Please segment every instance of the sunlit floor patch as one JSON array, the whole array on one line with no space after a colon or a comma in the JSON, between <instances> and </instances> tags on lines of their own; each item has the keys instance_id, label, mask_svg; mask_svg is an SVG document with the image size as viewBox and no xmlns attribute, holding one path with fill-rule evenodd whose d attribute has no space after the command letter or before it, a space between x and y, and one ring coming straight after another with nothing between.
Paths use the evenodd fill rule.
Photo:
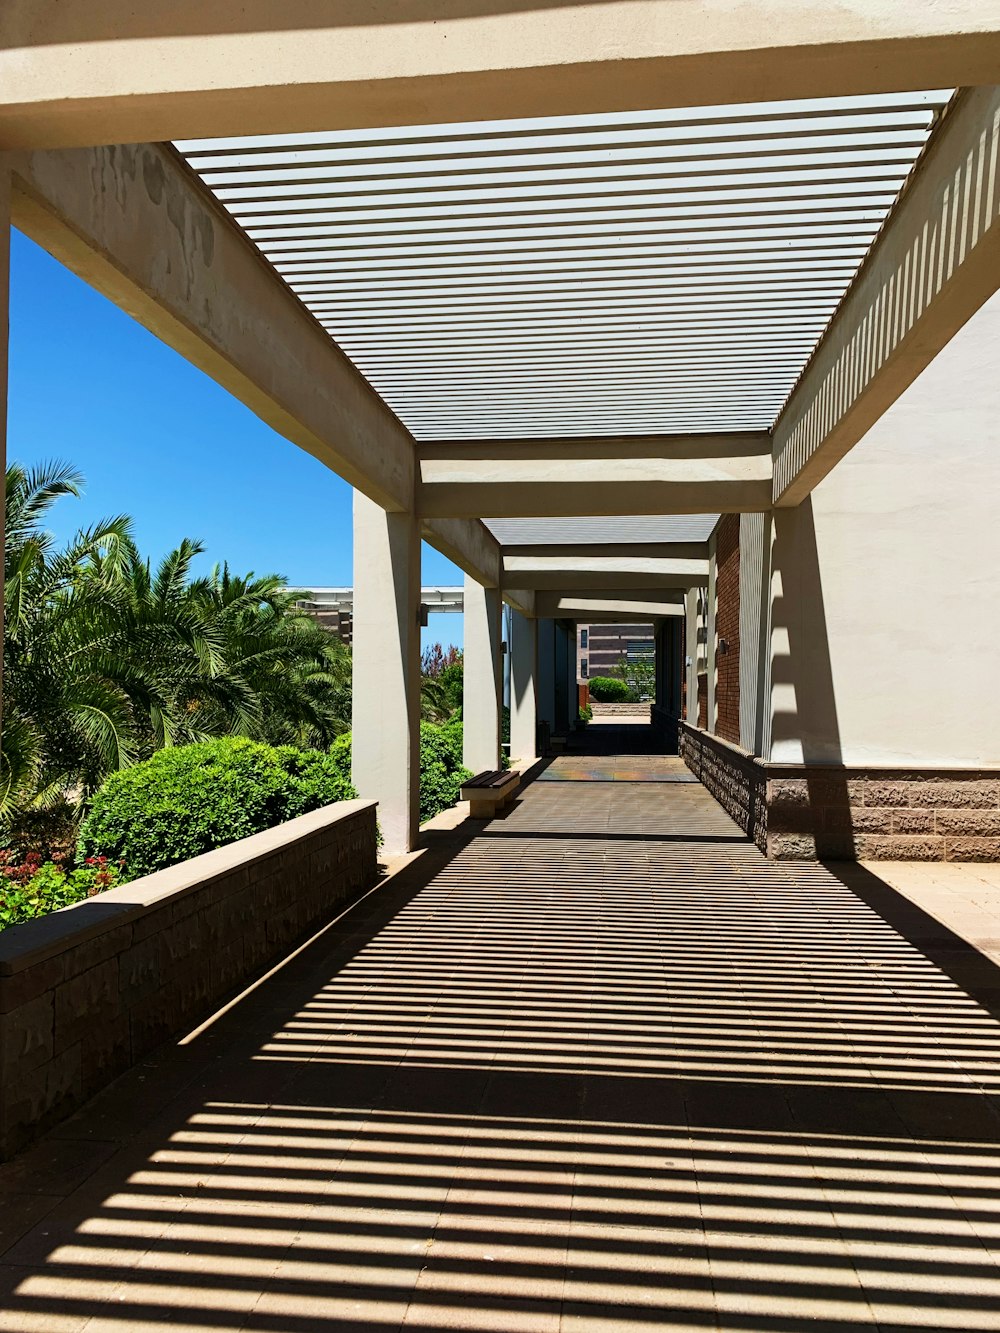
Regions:
<instances>
[{"instance_id":1,"label":"sunlit floor patch","mask_svg":"<svg viewBox=\"0 0 1000 1333\"><path fill-rule=\"evenodd\" d=\"M459 830L432 874L415 865L357 912L352 932L315 945L200 1036L134 1070L0 1177L10 1241L1 1261L0 1329L23 1333L132 1333L162 1326L201 1333L378 1330L550 1333L860 1330L1000 1330L1000 1025L965 988L827 868L766 862L697 784L589 779L540 783L470 841Z\"/></svg>"}]
</instances>

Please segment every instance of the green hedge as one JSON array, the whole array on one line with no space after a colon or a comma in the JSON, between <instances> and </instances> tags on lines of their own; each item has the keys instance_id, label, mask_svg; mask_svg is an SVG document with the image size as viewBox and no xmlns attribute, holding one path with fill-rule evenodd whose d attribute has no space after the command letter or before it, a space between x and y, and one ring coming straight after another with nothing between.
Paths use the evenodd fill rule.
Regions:
<instances>
[{"instance_id":1,"label":"green hedge","mask_svg":"<svg viewBox=\"0 0 1000 1333\"><path fill-rule=\"evenodd\" d=\"M629 692L627 684L619 678L596 676L589 680L590 696L598 702L621 702L628 700Z\"/></svg>"},{"instance_id":2,"label":"green hedge","mask_svg":"<svg viewBox=\"0 0 1000 1333\"><path fill-rule=\"evenodd\" d=\"M461 722L453 722L440 725L422 723L420 730L420 822L424 823L438 813L457 803L463 782L473 775L463 764L463 728Z\"/></svg>"},{"instance_id":3,"label":"green hedge","mask_svg":"<svg viewBox=\"0 0 1000 1333\"><path fill-rule=\"evenodd\" d=\"M303 751L288 746L274 747L234 737L161 750L147 761L112 775L99 789L82 824L77 847L77 860L100 856L122 866L122 880L135 879L274 826L309 811L357 795L351 783L351 736L347 733L336 740L329 752ZM462 783L472 774L462 764L462 723L424 724L420 727L420 822L457 803Z\"/></svg>"},{"instance_id":4,"label":"green hedge","mask_svg":"<svg viewBox=\"0 0 1000 1333\"><path fill-rule=\"evenodd\" d=\"M345 764L343 737L328 753L269 746L239 737L159 750L151 759L111 775L95 795L80 832L77 853L79 862L96 855L123 862L123 878L134 879L259 832L314 809L357 795L350 783L349 747Z\"/></svg>"},{"instance_id":5,"label":"green hedge","mask_svg":"<svg viewBox=\"0 0 1000 1333\"><path fill-rule=\"evenodd\" d=\"M420 723L420 788L419 818L421 823L457 803L463 782L473 774L463 766L463 728L460 720L453 720L443 724L424 722ZM346 756L347 773L350 771L350 734L339 737L333 748L341 747Z\"/></svg>"}]
</instances>

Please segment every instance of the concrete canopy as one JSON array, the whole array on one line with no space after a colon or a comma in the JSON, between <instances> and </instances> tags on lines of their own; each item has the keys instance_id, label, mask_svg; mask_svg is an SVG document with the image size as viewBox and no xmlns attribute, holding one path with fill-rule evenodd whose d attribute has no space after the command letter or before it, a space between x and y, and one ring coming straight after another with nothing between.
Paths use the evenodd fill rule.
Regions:
<instances>
[{"instance_id":1,"label":"concrete canopy","mask_svg":"<svg viewBox=\"0 0 1000 1333\"><path fill-rule=\"evenodd\" d=\"M343 0L320 6L312 0L177 0L169 4L136 4L134 0L15 0L0 7L0 147L43 147L106 144L209 134L295 131L493 117L617 111L657 106L668 88L675 106L699 105L723 88L733 101L991 83L1000 80L1000 5L997 0L950 0L947 4L891 0L727 0L596 0L592 3L484 4L446 5L437 0L404 7L390 0Z\"/></svg>"}]
</instances>

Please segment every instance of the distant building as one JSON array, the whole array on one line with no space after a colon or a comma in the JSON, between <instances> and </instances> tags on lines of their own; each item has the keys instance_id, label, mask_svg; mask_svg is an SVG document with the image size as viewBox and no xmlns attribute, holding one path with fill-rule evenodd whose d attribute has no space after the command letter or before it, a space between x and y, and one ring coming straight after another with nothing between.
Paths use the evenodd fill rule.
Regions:
<instances>
[{"instance_id":1,"label":"distant building","mask_svg":"<svg viewBox=\"0 0 1000 1333\"><path fill-rule=\"evenodd\" d=\"M298 604L323 626L335 634L349 646L353 641L353 587L319 587L305 590L307 596ZM462 587L442 586L421 588L421 605L422 623L426 623L426 615L430 613L462 614L464 591Z\"/></svg>"},{"instance_id":2,"label":"distant building","mask_svg":"<svg viewBox=\"0 0 1000 1333\"><path fill-rule=\"evenodd\" d=\"M577 642L577 679L584 683L593 676L610 675L621 660L653 662L655 657L654 631L652 624L587 624L578 626Z\"/></svg>"}]
</instances>

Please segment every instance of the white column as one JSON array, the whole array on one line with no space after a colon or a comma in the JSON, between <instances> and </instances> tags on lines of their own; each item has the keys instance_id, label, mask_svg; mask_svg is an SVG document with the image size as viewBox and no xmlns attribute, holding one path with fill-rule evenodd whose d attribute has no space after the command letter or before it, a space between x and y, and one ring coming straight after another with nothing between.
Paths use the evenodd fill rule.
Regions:
<instances>
[{"instance_id":1,"label":"white column","mask_svg":"<svg viewBox=\"0 0 1000 1333\"><path fill-rule=\"evenodd\" d=\"M717 656L716 633L717 591L717 558L716 539L714 533L710 543L709 572L709 579L707 591L707 625L705 647L705 660L707 671L707 695L706 730L715 734L717 727L716 695L717 691Z\"/></svg>"},{"instance_id":2,"label":"white column","mask_svg":"<svg viewBox=\"0 0 1000 1333\"><path fill-rule=\"evenodd\" d=\"M558 732L567 733L571 728L578 711L576 684L575 636L565 624L560 624L557 628L557 676L556 723Z\"/></svg>"},{"instance_id":3,"label":"white column","mask_svg":"<svg viewBox=\"0 0 1000 1333\"><path fill-rule=\"evenodd\" d=\"M502 687L502 640L501 597L499 588L487 588L466 574L464 582L464 676L463 699L463 758L465 765L476 773L495 769L499 767Z\"/></svg>"},{"instance_id":4,"label":"white column","mask_svg":"<svg viewBox=\"0 0 1000 1333\"><path fill-rule=\"evenodd\" d=\"M698 721L698 699L697 676L699 652L698 633L698 588L690 588L685 595L685 645L686 697L685 720L691 725L696 726Z\"/></svg>"},{"instance_id":5,"label":"white column","mask_svg":"<svg viewBox=\"0 0 1000 1333\"><path fill-rule=\"evenodd\" d=\"M536 620L537 630L537 669L536 708L538 718L548 723L551 733L556 729L555 706L556 641L556 628L555 621L549 617Z\"/></svg>"},{"instance_id":6,"label":"white column","mask_svg":"<svg viewBox=\"0 0 1000 1333\"><path fill-rule=\"evenodd\" d=\"M510 751L512 763L524 764L535 759L537 715L536 699L538 646L537 641L537 621L523 616L516 610L511 611L511 693L510 697L511 733Z\"/></svg>"},{"instance_id":7,"label":"white column","mask_svg":"<svg viewBox=\"0 0 1000 1333\"><path fill-rule=\"evenodd\" d=\"M668 690L667 686L668 672L669 632L668 621L659 620L654 623L654 701L657 708L666 709Z\"/></svg>"},{"instance_id":8,"label":"white column","mask_svg":"<svg viewBox=\"0 0 1000 1333\"><path fill-rule=\"evenodd\" d=\"M10 174L4 157L0 153L0 464L6 471L6 443L9 319L10 204ZM0 564L0 633L3 627L3 568ZM0 541L4 535L3 527L4 515L0 510ZM0 719L2 719L2 675L0 675Z\"/></svg>"},{"instance_id":9,"label":"white column","mask_svg":"<svg viewBox=\"0 0 1000 1333\"><path fill-rule=\"evenodd\" d=\"M419 810L420 572L420 529L414 514L388 512L356 490L354 494L353 714L352 727L352 779L360 796L379 800L379 818L386 854L394 855L410 850L416 843Z\"/></svg>"}]
</instances>

